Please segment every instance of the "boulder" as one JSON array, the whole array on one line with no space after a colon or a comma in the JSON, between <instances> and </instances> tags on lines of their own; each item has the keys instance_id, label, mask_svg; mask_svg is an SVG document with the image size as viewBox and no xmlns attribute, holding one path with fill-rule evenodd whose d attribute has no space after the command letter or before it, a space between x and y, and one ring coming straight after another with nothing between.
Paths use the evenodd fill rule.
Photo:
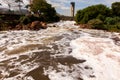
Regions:
<instances>
[{"instance_id":1,"label":"boulder","mask_svg":"<svg viewBox=\"0 0 120 80\"><path fill-rule=\"evenodd\" d=\"M44 22L37 21L33 21L30 26L30 29L33 30L46 29L47 27L46 23Z\"/></svg>"},{"instance_id":2,"label":"boulder","mask_svg":"<svg viewBox=\"0 0 120 80\"><path fill-rule=\"evenodd\" d=\"M91 29L91 25L87 24L80 24L80 28L87 29Z\"/></svg>"},{"instance_id":3,"label":"boulder","mask_svg":"<svg viewBox=\"0 0 120 80\"><path fill-rule=\"evenodd\" d=\"M22 24L18 24L17 26L16 24L15 30L22 30L23 25Z\"/></svg>"},{"instance_id":4,"label":"boulder","mask_svg":"<svg viewBox=\"0 0 120 80\"><path fill-rule=\"evenodd\" d=\"M15 25L17 26L13 29L18 30L30 30L29 26L31 25L29 24L25 25L21 24L17 24L19 25Z\"/></svg>"},{"instance_id":5,"label":"boulder","mask_svg":"<svg viewBox=\"0 0 120 80\"><path fill-rule=\"evenodd\" d=\"M44 22L40 22L40 24L41 24L43 29L46 29L47 28L47 24Z\"/></svg>"},{"instance_id":6,"label":"boulder","mask_svg":"<svg viewBox=\"0 0 120 80\"><path fill-rule=\"evenodd\" d=\"M35 30L46 29L47 28L47 24L44 22L37 21L33 21L33 22L26 25L22 24L20 24L16 25L15 30Z\"/></svg>"}]
</instances>

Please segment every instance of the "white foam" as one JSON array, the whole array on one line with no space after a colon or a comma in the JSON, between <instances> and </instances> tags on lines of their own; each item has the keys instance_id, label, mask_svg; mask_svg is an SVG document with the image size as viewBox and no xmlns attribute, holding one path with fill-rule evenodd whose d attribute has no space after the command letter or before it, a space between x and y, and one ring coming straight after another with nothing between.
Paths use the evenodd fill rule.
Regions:
<instances>
[{"instance_id":1,"label":"white foam","mask_svg":"<svg viewBox=\"0 0 120 80\"><path fill-rule=\"evenodd\" d=\"M70 54L79 59L82 59L80 58L87 60L84 64L89 66L93 68L93 73L94 71L95 78L91 78L87 76L86 77L86 73L82 74L83 80L119 80L120 72L120 47L114 44L112 40L107 38L102 38L86 37L82 37L77 39L71 42L71 46L73 47L73 52ZM84 73L84 70L83 71Z\"/></svg>"},{"instance_id":2,"label":"white foam","mask_svg":"<svg viewBox=\"0 0 120 80\"><path fill-rule=\"evenodd\" d=\"M16 60L20 58L18 57L21 55L28 55L31 59L32 55L32 52L40 52L44 50L40 49L40 50L36 48L32 49L29 49L24 52L22 52L19 54L13 54L9 55L5 52L8 51L10 51L18 49L22 47L23 46L31 44L43 44L47 45L47 47L51 48L51 49L45 51L49 51L52 53L60 53L51 56L67 55L71 55L76 58L86 60L86 62L78 64L71 65L69 68L69 66L60 64L56 65L57 69L52 69L55 67L51 66L48 69L44 70L44 74L50 76L48 77L52 80L78 80L78 78L83 78L83 80L119 80L120 72L120 47L114 44L113 40L111 39L110 38L116 36L118 37L120 35L117 33L111 33L102 31L92 30L85 30L79 31L78 26L73 25L76 23L73 21L61 21L63 22L55 23L59 27L46 28L48 29L37 31L26 31L28 30L20 31L6 31L5 33L1 33L0 36L0 48L4 48L0 50L0 62L9 60L10 59L15 58ZM19 69L21 70L20 74L10 78L6 78L3 80L16 80L20 75L20 79L24 77L28 72L33 70L38 67L39 67L39 64L35 63L33 62L35 61L28 62L24 64L20 64L22 63L18 61L19 62L15 61L17 62L10 63L8 61L8 65L12 65L14 63L16 67L15 68L15 69ZM9 72L5 72L5 70L1 68L0 69L1 71L2 69L2 73L4 76L8 76L9 74ZM56 44L59 49L60 50L56 50L52 49L53 46L52 44ZM55 37L62 37L63 38L57 41L54 40ZM33 80L31 76L25 78L26 80L29 79ZM87 69L83 68L86 66L93 68L91 69ZM72 52L73 53L69 54L71 51L70 50L72 46L73 51ZM104 36L109 37L107 38L100 38L100 37ZM93 77L90 77L90 75L93 75ZM71 45L70 47L69 44L71 42ZM93 35L97 35L93 37L92 38ZM59 72L56 70L59 69ZM94 38L97 36L98 38ZM73 40L72 43L71 40L72 40Z\"/></svg>"}]
</instances>

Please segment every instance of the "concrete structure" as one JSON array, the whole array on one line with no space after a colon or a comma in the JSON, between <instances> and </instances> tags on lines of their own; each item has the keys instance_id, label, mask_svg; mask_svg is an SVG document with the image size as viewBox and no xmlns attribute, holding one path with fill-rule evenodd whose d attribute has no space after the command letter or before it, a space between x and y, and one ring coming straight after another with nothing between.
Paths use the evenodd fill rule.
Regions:
<instances>
[{"instance_id":1,"label":"concrete structure","mask_svg":"<svg viewBox=\"0 0 120 80\"><path fill-rule=\"evenodd\" d=\"M74 17L75 9L75 2L71 2L71 16Z\"/></svg>"}]
</instances>

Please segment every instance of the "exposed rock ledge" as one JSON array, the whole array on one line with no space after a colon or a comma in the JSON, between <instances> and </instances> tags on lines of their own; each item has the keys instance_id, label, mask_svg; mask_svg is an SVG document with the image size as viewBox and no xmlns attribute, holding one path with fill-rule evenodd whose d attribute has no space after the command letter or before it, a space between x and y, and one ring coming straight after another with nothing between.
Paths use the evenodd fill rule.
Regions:
<instances>
[{"instance_id":1,"label":"exposed rock ledge","mask_svg":"<svg viewBox=\"0 0 120 80\"><path fill-rule=\"evenodd\" d=\"M26 25L20 24L16 25L15 30L35 30L46 29L47 28L47 24L44 22L38 21L34 21Z\"/></svg>"}]
</instances>

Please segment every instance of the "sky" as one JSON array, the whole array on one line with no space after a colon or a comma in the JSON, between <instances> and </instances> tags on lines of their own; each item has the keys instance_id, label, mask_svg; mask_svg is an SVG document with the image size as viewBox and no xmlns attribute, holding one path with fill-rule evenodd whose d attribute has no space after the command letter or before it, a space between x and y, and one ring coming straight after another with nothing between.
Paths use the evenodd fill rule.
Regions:
<instances>
[{"instance_id":1,"label":"sky","mask_svg":"<svg viewBox=\"0 0 120 80\"><path fill-rule=\"evenodd\" d=\"M113 2L120 2L120 0L45 0L49 3L52 4L53 8L54 6L56 10L59 14L64 15L70 16L71 15L70 12L70 2L75 2L75 12L80 9L82 9L89 6L99 4L103 4L109 7L110 7ZM0 0L0 4L1 2L3 6L6 7L7 7L7 4L6 6L5 1L11 1L9 0ZM28 4L28 1L30 0L24 0L24 3L27 4Z\"/></svg>"}]
</instances>

